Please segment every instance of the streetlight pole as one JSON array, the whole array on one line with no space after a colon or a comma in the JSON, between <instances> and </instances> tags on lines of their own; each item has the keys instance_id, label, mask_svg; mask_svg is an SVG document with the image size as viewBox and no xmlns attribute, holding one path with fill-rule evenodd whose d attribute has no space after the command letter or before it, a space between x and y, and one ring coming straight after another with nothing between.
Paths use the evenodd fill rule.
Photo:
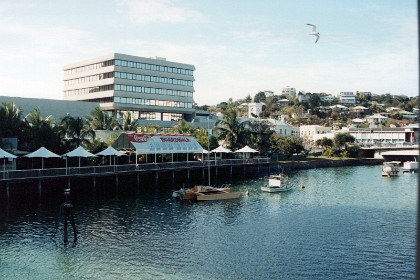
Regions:
<instances>
[{"instance_id":1,"label":"streetlight pole","mask_svg":"<svg viewBox=\"0 0 420 280\"><path fill-rule=\"evenodd\" d=\"M210 186L210 139L209 141L210 137L210 130L209 123L210 115L209 113L208 120L208 186Z\"/></svg>"}]
</instances>

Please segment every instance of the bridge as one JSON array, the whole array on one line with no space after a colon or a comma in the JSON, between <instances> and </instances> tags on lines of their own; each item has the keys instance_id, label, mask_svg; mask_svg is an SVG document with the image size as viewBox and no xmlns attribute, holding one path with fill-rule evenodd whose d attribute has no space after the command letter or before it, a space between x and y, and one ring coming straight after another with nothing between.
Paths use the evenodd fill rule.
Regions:
<instances>
[{"instance_id":1,"label":"bridge","mask_svg":"<svg viewBox=\"0 0 420 280\"><path fill-rule=\"evenodd\" d=\"M418 144L414 145L401 145L383 144L379 144L381 145L367 146L362 146L360 150L359 151L359 155L360 157L369 158L384 158L381 153L393 151L396 152L395 155L398 155L398 152L402 152L400 153L402 154L406 153L402 151L413 151L414 154L417 150L417 158L418 156L419 145Z\"/></svg>"}]
</instances>

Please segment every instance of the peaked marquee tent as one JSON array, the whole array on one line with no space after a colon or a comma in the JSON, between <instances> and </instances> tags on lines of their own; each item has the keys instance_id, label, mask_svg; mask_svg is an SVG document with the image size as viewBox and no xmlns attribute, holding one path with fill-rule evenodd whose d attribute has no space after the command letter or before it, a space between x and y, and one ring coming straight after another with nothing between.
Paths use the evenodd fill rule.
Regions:
<instances>
[{"instance_id":1,"label":"peaked marquee tent","mask_svg":"<svg viewBox=\"0 0 420 280\"><path fill-rule=\"evenodd\" d=\"M104 150L98 153L95 154L98 156L109 156L110 162L110 166L111 164L111 157L114 156L127 156L127 154L121 152L110 146ZM115 161L114 159L114 163L115 165Z\"/></svg>"},{"instance_id":2,"label":"peaked marquee tent","mask_svg":"<svg viewBox=\"0 0 420 280\"><path fill-rule=\"evenodd\" d=\"M235 153L242 153L244 154L244 158L246 158L246 154L255 153L259 153L259 151L251 148L248 146L246 146L242 148L235 151Z\"/></svg>"},{"instance_id":3,"label":"peaked marquee tent","mask_svg":"<svg viewBox=\"0 0 420 280\"><path fill-rule=\"evenodd\" d=\"M80 166L80 161L81 157L86 157L84 158L91 157L95 157L97 156L87 151L81 146L79 146L79 147L70 152L67 153L62 156L66 158L66 166L67 164L67 157L78 157L79 159L79 168Z\"/></svg>"},{"instance_id":4,"label":"peaked marquee tent","mask_svg":"<svg viewBox=\"0 0 420 280\"><path fill-rule=\"evenodd\" d=\"M44 147L42 147L37 150L24 156L24 157L33 158L42 158L42 170L44 167L44 158L60 158L61 156L54 153L50 151Z\"/></svg>"},{"instance_id":5,"label":"peaked marquee tent","mask_svg":"<svg viewBox=\"0 0 420 280\"><path fill-rule=\"evenodd\" d=\"M7 152L0 148L0 159L2 159L3 157L4 161L3 168L3 172L5 172L5 165L6 158L10 159L14 159L18 157L14 155ZM5 173L4 173L3 178L5 175Z\"/></svg>"}]
</instances>

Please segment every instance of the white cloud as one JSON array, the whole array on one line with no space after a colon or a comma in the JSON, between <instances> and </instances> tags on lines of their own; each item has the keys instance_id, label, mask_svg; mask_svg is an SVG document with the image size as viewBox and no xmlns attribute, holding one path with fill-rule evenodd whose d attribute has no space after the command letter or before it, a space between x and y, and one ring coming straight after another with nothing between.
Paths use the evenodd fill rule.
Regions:
<instances>
[{"instance_id":1,"label":"white cloud","mask_svg":"<svg viewBox=\"0 0 420 280\"><path fill-rule=\"evenodd\" d=\"M188 20L201 18L203 16L200 12L193 10L181 7L177 7L169 0L116 0L117 6L120 13L127 14L132 22L139 24L151 23L158 22L166 22L173 23L184 22Z\"/></svg>"}]
</instances>

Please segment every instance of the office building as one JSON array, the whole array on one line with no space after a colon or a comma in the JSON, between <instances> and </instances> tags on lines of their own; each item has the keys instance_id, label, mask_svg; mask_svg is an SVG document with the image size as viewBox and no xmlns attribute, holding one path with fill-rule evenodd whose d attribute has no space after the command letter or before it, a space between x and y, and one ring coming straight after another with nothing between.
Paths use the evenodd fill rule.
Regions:
<instances>
[{"instance_id":1,"label":"office building","mask_svg":"<svg viewBox=\"0 0 420 280\"><path fill-rule=\"evenodd\" d=\"M191 122L195 114L193 93L194 74L195 69L194 65L172 62L168 61L164 58L157 57L153 58L147 58L116 53L65 65L64 70L64 99L99 103L102 110L112 113L118 118L122 118L125 113L129 112L134 119L139 119L138 125L146 125L152 122L163 127L169 127L181 119Z\"/></svg>"}]
</instances>

